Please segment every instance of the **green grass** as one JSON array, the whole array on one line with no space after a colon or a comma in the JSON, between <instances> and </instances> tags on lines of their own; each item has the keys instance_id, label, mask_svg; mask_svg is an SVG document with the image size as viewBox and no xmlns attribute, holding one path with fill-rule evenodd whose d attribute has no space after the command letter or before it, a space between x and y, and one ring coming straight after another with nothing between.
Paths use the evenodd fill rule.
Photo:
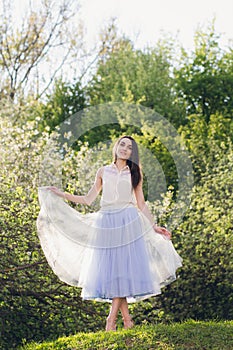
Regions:
<instances>
[{"instance_id":1,"label":"green grass","mask_svg":"<svg viewBox=\"0 0 233 350\"><path fill-rule=\"evenodd\" d=\"M67 337L62 337L54 341L41 343L35 343L27 344L20 350L63 350L67 349L72 350L116 350L121 349L150 350L154 349L163 350L222 350L229 350L233 349L233 321L213 322L206 322L188 321L183 323L175 323L167 325L163 324L136 326L133 329L127 330L122 329L116 332L106 332L102 331L94 333L78 333L75 335Z\"/></svg>"}]
</instances>

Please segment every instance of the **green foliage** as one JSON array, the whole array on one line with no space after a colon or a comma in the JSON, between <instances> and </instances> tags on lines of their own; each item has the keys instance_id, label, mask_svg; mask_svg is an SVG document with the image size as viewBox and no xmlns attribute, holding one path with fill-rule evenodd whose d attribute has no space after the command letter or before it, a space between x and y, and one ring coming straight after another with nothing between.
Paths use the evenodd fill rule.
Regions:
<instances>
[{"instance_id":1,"label":"green foliage","mask_svg":"<svg viewBox=\"0 0 233 350\"><path fill-rule=\"evenodd\" d=\"M41 103L33 108L33 115L35 119L35 109L40 121L40 129L44 130L46 126L53 130L57 126L61 124L64 120L68 118L72 115L80 111L86 107L85 90L81 87L80 82L76 82L72 84L62 81L62 79L57 79L54 85L53 92L49 95L47 95L46 101Z\"/></svg>"},{"instance_id":2,"label":"green foliage","mask_svg":"<svg viewBox=\"0 0 233 350\"><path fill-rule=\"evenodd\" d=\"M96 105L101 103L114 102L123 102L140 104L153 109L158 113L168 118L175 125L180 125L184 117L184 111L181 106L175 103L176 99L174 92L174 81L171 76L171 52L170 43L161 45L159 42L155 49L148 49L144 51L140 50L135 50L130 42L126 41L120 45L105 58L99 60L96 73L89 83L88 93L90 96L90 101L91 105Z\"/></svg>"},{"instance_id":3,"label":"green foliage","mask_svg":"<svg viewBox=\"0 0 233 350\"><path fill-rule=\"evenodd\" d=\"M233 141L233 118L217 114L215 115L211 115L208 124L201 115L189 115L187 118L187 125L179 127L179 132L185 143L190 154L195 174L195 178L196 182L199 182L204 174L210 171L226 153Z\"/></svg>"},{"instance_id":4,"label":"green foliage","mask_svg":"<svg viewBox=\"0 0 233 350\"><path fill-rule=\"evenodd\" d=\"M233 341L232 336L233 326L232 322L221 322L217 323L213 322L198 322L190 321L181 324L177 323L166 325L146 326L136 327L130 330L120 330L116 332L109 332L85 333L81 333L65 338L60 338L53 342L47 342L40 344L33 343L24 346L20 350L37 350L80 349L85 350L97 349L101 350L108 349L132 349L143 350L147 349L170 350L220 350L229 350L233 345Z\"/></svg>"},{"instance_id":5,"label":"green foliage","mask_svg":"<svg viewBox=\"0 0 233 350\"><path fill-rule=\"evenodd\" d=\"M197 31L195 39L195 51L190 55L183 50L183 54L180 61L180 66L175 72L176 89L178 94L186 105L187 114L200 114L203 118L208 124L211 114L222 114L226 117L232 117L233 109L233 102L232 98L233 88L233 59L232 50L225 51L221 50L218 40L219 38L212 25L207 32Z\"/></svg>"},{"instance_id":6,"label":"green foliage","mask_svg":"<svg viewBox=\"0 0 233 350\"><path fill-rule=\"evenodd\" d=\"M39 184L41 167L44 147L49 136L45 131L41 136L37 129L37 123L28 121L21 126L13 125L10 119L2 118L0 126L1 139L1 158L2 164L0 168L1 187L0 208L0 225L1 229L0 244L1 253L0 272L0 331L1 337L0 348L16 348L22 339L33 340L45 339L49 337L57 337L61 334L67 335L72 331L95 328L99 329L103 327L103 319L107 314L106 305L98 306L98 311L94 303L83 303L79 295L80 290L65 285L58 280L49 267L40 246L36 230L36 220L39 210L37 190ZM68 160L65 164L66 171L70 171ZM11 115L14 121L14 110ZM95 313L95 320L91 317Z\"/></svg>"},{"instance_id":7,"label":"green foliage","mask_svg":"<svg viewBox=\"0 0 233 350\"><path fill-rule=\"evenodd\" d=\"M166 182L166 192L169 188L173 188L175 194L178 189L177 172L176 166L172 157L172 156L167 148L156 134L156 128L154 127L149 128L146 126L141 127L141 135L134 135L137 142L145 147L151 152L158 162L162 169ZM154 171L149 171L148 176L154 180L154 186L159 188L156 191L161 194L158 196L153 196L149 197L150 202L156 199L162 199L162 195L164 194L164 190L162 187L162 179L160 178L161 174L157 173L153 170ZM175 144L174 139L173 140L173 144ZM181 149L178 146L177 149ZM146 166L144 164L143 168ZM142 156L143 159L143 153Z\"/></svg>"},{"instance_id":8,"label":"green foliage","mask_svg":"<svg viewBox=\"0 0 233 350\"><path fill-rule=\"evenodd\" d=\"M231 148L228 152L219 154L219 160L210 171L203 174L201 184L194 186L193 193L190 209L186 213L183 222L176 231L174 241L176 247L184 260L182 269L178 272L178 280L172 285L168 287L160 305L164 311L174 315L176 319L196 318L199 319L233 319L233 263L232 223L233 195L232 191L233 185L233 153Z\"/></svg>"}]
</instances>

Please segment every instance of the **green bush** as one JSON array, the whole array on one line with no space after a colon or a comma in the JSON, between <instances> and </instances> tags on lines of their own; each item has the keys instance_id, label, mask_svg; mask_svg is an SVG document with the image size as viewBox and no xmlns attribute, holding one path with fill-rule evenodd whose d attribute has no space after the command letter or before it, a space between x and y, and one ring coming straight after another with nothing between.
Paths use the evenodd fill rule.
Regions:
<instances>
[{"instance_id":1,"label":"green bush","mask_svg":"<svg viewBox=\"0 0 233 350\"><path fill-rule=\"evenodd\" d=\"M182 223L174 234L175 245L184 260L183 266L178 273L178 280L172 285L168 287L164 297L161 298L161 304L165 312L172 313L175 319L179 320L187 318L203 319L233 319L233 245L232 236L233 232L232 223L233 195L233 153L231 149L226 153L222 152L222 157L214 167L203 175L200 185L194 186L192 199L190 208L186 214Z\"/></svg>"},{"instance_id":2,"label":"green bush","mask_svg":"<svg viewBox=\"0 0 233 350\"><path fill-rule=\"evenodd\" d=\"M11 118L0 118L1 154L2 165L0 169L1 188L0 207L0 225L1 229L0 242L1 257L0 268L0 348L14 349L24 339L38 340L57 337L62 334L66 335L71 332L80 331L88 327L99 329L103 329L103 322L107 313L105 305L98 306L98 310L95 303L83 303L78 289L67 286L58 280L49 267L42 251L36 231L36 220L39 210L37 191L39 183L40 169L44 147L48 138L48 133L38 134L36 121L32 122L26 122L20 126L14 123L14 113L12 112ZM74 163L68 161L63 165L66 171L71 173L70 168ZM73 186L78 180L74 178L69 186ZM80 154L80 160L86 147Z\"/></svg>"}]
</instances>

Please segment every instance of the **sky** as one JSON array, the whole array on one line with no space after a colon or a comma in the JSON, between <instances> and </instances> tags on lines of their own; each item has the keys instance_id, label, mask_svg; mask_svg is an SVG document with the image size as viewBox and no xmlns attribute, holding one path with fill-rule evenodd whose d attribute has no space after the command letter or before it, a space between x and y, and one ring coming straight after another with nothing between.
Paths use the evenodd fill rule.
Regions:
<instances>
[{"instance_id":1,"label":"sky","mask_svg":"<svg viewBox=\"0 0 233 350\"><path fill-rule=\"evenodd\" d=\"M221 35L220 46L223 48L229 47L229 40L233 48L233 0L197 0L193 1L187 0L74 0L75 4L79 4L80 6L74 19L75 24L81 21L84 27L84 38L86 51L95 53L95 49L99 40L99 32L110 23L111 18L116 18L116 23L120 33L125 35L134 42L134 47L141 49L148 47L156 47L157 42L165 36L175 38L178 45L177 47L183 46L188 51L193 50L194 46L194 35L199 26L205 31L215 17L215 32ZM41 0L4 0L12 6L14 14L13 18L17 25L24 18L30 2L34 10L40 7ZM51 75L47 63L40 65L40 73L46 77ZM64 67L62 73L72 77L73 72L68 63L68 66ZM89 67L89 63L93 57L83 63L85 67ZM50 0L57 4L63 1L67 2L69 0ZM83 69L77 64L76 68L78 72ZM0 0L0 8L3 1Z\"/></svg>"},{"instance_id":2,"label":"sky","mask_svg":"<svg viewBox=\"0 0 233 350\"><path fill-rule=\"evenodd\" d=\"M187 0L80 0L81 8L81 18L83 19L88 43L91 44L97 40L100 28L107 24L111 17L116 17L118 26L121 31L134 40L136 47L141 48L148 46L153 46L161 37L161 33L164 32L173 36L187 49L193 49L193 44L194 34L199 26L206 28L211 21L215 18L215 24L216 32L222 35L221 43L222 47L228 44L229 39L233 39L233 0L197 0L193 1Z\"/></svg>"},{"instance_id":3,"label":"sky","mask_svg":"<svg viewBox=\"0 0 233 350\"><path fill-rule=\"evenodd\" d=\"M84 25L86 43L89 48L93 47L98 40L98 35L101 29L109 23L111 18L117 18L118 29L132 40L137 48L143 48L147 46L154 46L161 37L161 33L165 33L172 36L187 49L192 49L194 45L194 35L199 26L206 28L211 21L215 18L215 28L217 33L221 34L222 38L220 42L222 46L228 45L230 39L233 39L233 0L197 0L193 1L187 0L75 0L80 5L80 9L77 14L77 20L81 20ZM16 17L24 14L25 8L29 2L35 7L41 2L38 0L13 0Z\"/></svg>"}]
</instances>

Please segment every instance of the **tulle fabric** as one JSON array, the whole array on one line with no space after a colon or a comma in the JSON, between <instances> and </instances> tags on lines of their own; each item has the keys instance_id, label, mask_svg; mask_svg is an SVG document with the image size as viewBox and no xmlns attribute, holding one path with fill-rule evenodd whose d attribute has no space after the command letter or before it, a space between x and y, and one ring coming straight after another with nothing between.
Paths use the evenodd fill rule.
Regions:
<instances>
[{"instance_id":1,"label":"tulle fabric","mask_svg":"<svg viewBox=\"0 0 233 350\"><path fill-rule=\"evenodd\" d=\"M101 208L97 213L81 214L71 207L60 198L44 187L39 188L39 198L41 209L37 221L38 233L43 250L49 264L55 273L61 280L70 285L81 287L83 299L90 299L110 302L115 297L126 297L128 302L139 301L161 293L161 288L176 279L176 269L182 265L182 260L174 248L172 242L166 239L160 234L155 233L149 221L135 205L131 184L130 174L126 171L122 174L114 172L114 168L109 167L104 170L102 204ZM118 200L111 199L109 195L112 191L116 193ZM109 177L114 181L107 181ZM124 191L119 195L123 187Z\"/></svg>"}]
</instances>

